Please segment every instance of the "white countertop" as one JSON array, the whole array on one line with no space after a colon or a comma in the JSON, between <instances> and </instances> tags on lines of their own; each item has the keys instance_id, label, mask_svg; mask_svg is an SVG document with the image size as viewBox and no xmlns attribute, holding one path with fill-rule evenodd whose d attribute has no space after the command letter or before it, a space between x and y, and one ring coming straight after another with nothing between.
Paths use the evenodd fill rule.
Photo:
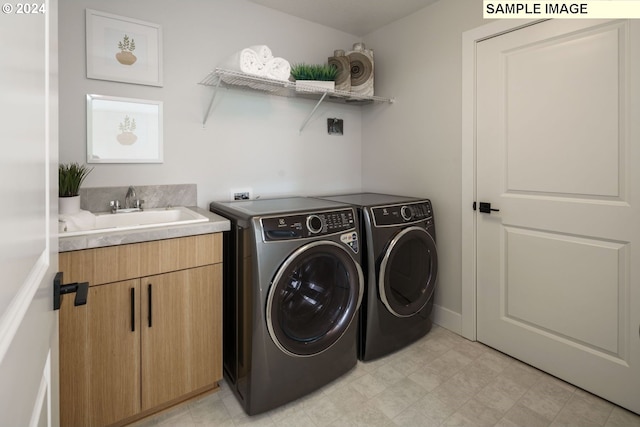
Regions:
<instances>
[{"instance_id":1,"label":"white countertop","mask_svg":"<svg viewBox=\"0 0 640 427\"><path fill-rule=\"evenodd\" d=\"M58 247L60 252L65 252L93 248L111 246L149 241L158 240L227 231L230 229L230 223L228 219L204 209L197 207L190 207L188 208L208 218L209 222L202 222L193 224L177 225L148 228L137 230L131 230L115 231L77 236L65 237L62 233L59 237Z\"/></svg>"}]
</instances>

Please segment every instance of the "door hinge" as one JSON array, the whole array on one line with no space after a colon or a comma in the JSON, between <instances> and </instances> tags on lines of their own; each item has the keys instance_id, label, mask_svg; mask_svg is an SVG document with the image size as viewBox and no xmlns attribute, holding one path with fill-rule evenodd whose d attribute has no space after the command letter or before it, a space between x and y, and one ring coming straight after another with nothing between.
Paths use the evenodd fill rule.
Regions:
<instances>
[{"instance_id":1,"label":"door hinge","mask_svg":"<svg viewBox=\"0 0 640 427\"><path fill-rule=\"evenodd\" d=\"M477 209L477 205L475 200L473 203L473 210L476 211Z\"/></svg>"}]
</instances>

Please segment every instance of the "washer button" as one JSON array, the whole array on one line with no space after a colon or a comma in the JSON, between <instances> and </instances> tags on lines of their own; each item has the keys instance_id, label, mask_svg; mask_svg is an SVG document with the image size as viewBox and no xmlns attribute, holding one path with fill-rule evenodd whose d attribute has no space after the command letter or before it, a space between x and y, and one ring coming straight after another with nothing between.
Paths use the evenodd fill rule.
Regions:
<instances>
[{"instance_id":1,"label":"washer button","mask_svg":"<svg viewBox=\"0 0 640 427\"><path fill-rule=\"evenodd\" d=\"M413 218L414 214L413 210L411 207L407 206L402 206L401 211L402 218L405 220L410 220Z\"/></svg>"},{"instance_id":2,"label":"washer button","mask_svg":"<svg viewBox=\"0 0 640 427\"><path fill-rule=\"evenodd\" d=\"M323 222L321 218L317 215L309 215L307 218L306 224L309 231L313 234L320 233L318 232L322 231L323 226Z\"/></svg>"}]
</instances>

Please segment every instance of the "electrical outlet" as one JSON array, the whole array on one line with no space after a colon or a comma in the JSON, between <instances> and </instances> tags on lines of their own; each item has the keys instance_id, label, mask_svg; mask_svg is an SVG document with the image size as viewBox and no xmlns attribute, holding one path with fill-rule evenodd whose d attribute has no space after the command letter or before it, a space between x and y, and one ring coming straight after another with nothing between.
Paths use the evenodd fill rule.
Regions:
<instances>
[{"instance_id":1,"label":"electrical outlet","mask_svg":"<svg viewBox=\"0 0 640 427\"><path fill-rule=\"evenodd\" d=\"M230 198L232 201L245 200L250 200L251 198L251 189L235 189L230 191Z\"/></svg>"},{"instance_id":2,"label":"electrical outlet","mask_svg":"<svg viewBox=\"0 0 640 427\"><path fill-rule=\"evenodd\" d=\"M333 118L328 118L327 121L327 126L328 134L331 135L339 135L339 136L343 135L343 119Z\"/></svg>"}]
</instances>

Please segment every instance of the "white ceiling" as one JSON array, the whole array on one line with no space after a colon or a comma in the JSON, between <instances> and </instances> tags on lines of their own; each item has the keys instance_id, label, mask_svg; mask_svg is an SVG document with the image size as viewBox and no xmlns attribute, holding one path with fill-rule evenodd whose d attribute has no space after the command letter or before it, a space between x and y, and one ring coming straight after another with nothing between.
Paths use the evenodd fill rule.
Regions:
<instances>
[{"instance_id":1,"label":"white ceiling","mask_svg":"<svg viewBox=\"0 0 640 427\"><path fill-rule=\"evenodd\" d=\"M438 0L248 0L254 3L333 28L358 36L362 36L385 25L411 14Z\"/></svg>"}]
</instances>

